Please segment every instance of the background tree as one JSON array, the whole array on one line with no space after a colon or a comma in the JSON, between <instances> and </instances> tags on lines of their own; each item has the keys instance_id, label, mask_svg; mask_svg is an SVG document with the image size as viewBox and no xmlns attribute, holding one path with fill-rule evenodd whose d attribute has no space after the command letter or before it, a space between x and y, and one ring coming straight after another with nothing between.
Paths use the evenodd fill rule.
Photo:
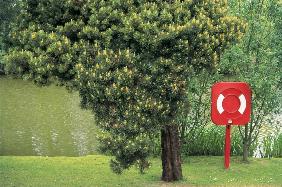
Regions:
<instances>
[{"instance_id":1,"label":"background tree","mask_svg":"<svg viewBox=\"0 0 282 187\"><path fill-rule=\"evenodd\" d=\"M19 1L17 0L0 0L0 5L1 3L0 10L0 34L1 39L7 35L9 31L8 25L13 21L15 17L17 12L19 11L18 9ZM1 50L3 50L3 44L2 40L0 40L1 44Z\"/></svg>"},{"instance_id":2,"label":"background tree","mask_svg":"<svg viewBox=\"0 0 282 187\"><path fill-rule=\"evenodd\" d=\"M266 124L271 124L275 113L278 113L281 108L281 103L279 100L279 86L281 83L281 38L278 38L282 31L276 28L281 27L281 1L273 0L259 1L230 1L232 11L235 15L239 15L245 18L248 23L248 31L242 43L234 47L225 53L223 57L220 71L226 76L228 80L243 81L248 82L251 86L253 92L252 97L252 113L250 123L243 127L239 127L239 128L243 142L243 160L247 162L250 146L256 141L262 126Z\"/></svg>"},{"instance_id":3,"label":"background tree","mask_svg":"<svg viewBox=\"0 0 282 187\"><path fill-rule=\"evenodd\" d=\"M0 0L0 74L3 74L4 72L4 65L2 61L2 55L3 51L8 47L3 44L7 43L7 36L9 32L9 24L11 24L14 20L17 13L18 11L19 13L19 1L17 0Z\"/></svg>"},{"instance_id":4,"label":"background tree","mask_svg":"<svg viewBox=\"0 0 282 187\"><path fill-rule=\"evenodd\" d=\"M281 2L277 1L254 1L250 2L242 1L229 1L231 10L234 15L241 15L248 21L252 28L249 29L247 34L242 43L228 50L221 56L222 62L217 66L218 72L214 72L204 71L190 74L188 89L188 102L185 113L178 118L178 121L181 126L180 131L184 155L222 155L224 144L224 130L214 126L210 120L210 92L212 84L219 81L244 81L252 83L255 93L257 93L253 99L254 101L254 121L245 129L233 129L232 136L232 155L243 155L243 147L244 149L244 160L258 148L257 146L267 147L261 139L263 131L260 127L264 126L268 129L274 130L278 124L274 119L278 115L274 115L281 106L281 91L278 91L279 85L281 90L281 22L282 10ZM250 51L246 52L246 47L251 36L251 44ZM258 58L260 62L255 67L251 62ZM253 139L248 143L241 145L241 138L247 143L249 138ZM257 113L262 106L264 109L263 115ZM279 152L278 143L275 142L276 152ZM279 128L273 139L281 133ZM267 133L266 139L271 139ZM266 127L267 124L271 124L270 128ZM249 135L251 126L252 132ZM247 136L244 135L247 130ZM258 55L256 51L260 51ZM265 101L264 105L261 101ZM260 135L260 139L256 138ZM276 153L272 155L280 155ZM257 120L258 117L262 119ZM280 82L278 81L280 76Z\"/></svg>"},{"instance_id":5,"label":"background tree","mask_svg":"<svg viewBox=\"0 0 282 187\"><path fill-rule=\"evenodd\" d=\"M228 47L242 37L245 26L239 18L227 15L227 6L226 1L217 0L185 1L128 1L46 0L42 1L26 0L23 5L19 21L10 35L13 46L5 57L7 70L10 74L33 80L38 84L45 85L55 81L72 88L78 89L81 97L81 105L94 111L97 123L101 130L99 137L101 143L101 149L115 156L111 163L112 169L118 173L136 163L142 172L149 165L146 160L151 152L153 142L152 138L161 131L162 163L163 171L161 180L170 181L178 180L182 178L178 124L176 118L183 110L186 98L187 79L192 69L199 70L204 68L211 70L218 64L220 54Z\"/></svg>"},{"instance_id":6,"label":"background tree","mask_svg":"<svg viewBox=\"0 0 282 187\"><path fill-rule=\"evenodd\" d=\"M189 82L188 86L187 91L188 98L185 112L178 116L178 122L180 125L180 129L182 148L182 153L186 156L193 156L206 155L219 156L224 153L224 146L225 128L217 126L211 122L210 112L211 104L211 88L214 83L221 81L224 81L229 78L227 77L219 71L215 71L211 72L206 70L203 70L199 72L194 72L190 74L188 82ZM241 143L241 137L238 129L233 127L232 132L232 136L231 155L235 155L237 156L242 155L243 151ZM220 69L221 64L219 64L218 69Z\"/></svg>"}]
</instances>

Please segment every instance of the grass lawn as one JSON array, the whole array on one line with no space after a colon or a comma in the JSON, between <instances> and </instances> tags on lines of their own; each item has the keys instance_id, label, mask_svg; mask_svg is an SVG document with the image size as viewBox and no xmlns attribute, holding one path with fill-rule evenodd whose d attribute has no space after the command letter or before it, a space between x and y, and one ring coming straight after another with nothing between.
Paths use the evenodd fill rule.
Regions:
<instances>
[{"instance_id":1,"label":"grass lawn","mask_svg":"<svg viewBox=\"0 0 282 187\"><path fill-rule=\"evenodd\" d=\"M250 164L243 164L240 157L232 157L231 162L231 169L227 171L223 169L223 157L193 157L185 158L183 166L183 172L184 178L182 181L168 184L160 181L161 169L161 163L159 159L152 159L152 166L144 175L140 175L137 169L134 167L120 175L113 174L109 167L110 156L93 155L84 157L42 157L0 156L0 186L3 187L17 186L50 187L54 186L65 187L80 186L84 187L89 186L128 186L132 187L137 186L193 186L199 185L222 186L282 186L282 159L275 158L271 159L256 159L252 158Z\"/></svg>"}]
</instances>

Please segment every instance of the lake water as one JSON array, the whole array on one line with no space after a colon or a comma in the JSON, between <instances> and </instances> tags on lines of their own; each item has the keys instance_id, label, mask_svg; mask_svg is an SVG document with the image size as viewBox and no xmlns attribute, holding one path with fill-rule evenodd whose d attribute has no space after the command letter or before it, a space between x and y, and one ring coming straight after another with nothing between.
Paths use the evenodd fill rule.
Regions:
<instances>
[{"instance_id":1,"label":"lake water","mask_svg":"<svg viewBox=\"0 0 282 187\"><path fill-rule=\"evenodd\" d=\"M54 156L79 156L96 153L97 143L95 138L97 130L95 126L95 122L91 111L83 110L79 107L79 98L78 93L70 93L62 87L51 86L47 87L36 87L32 82L15 79L11 79L0 76L0 155L31 155ZM280 119L280 125L282 120ZM259 146L257 150L259 151Z\"/></svg>"},{"instance_id":2,"label":"lake water","mask_svg":"<svg viewBox=\"0 0 282 187\"><path fill-rule=\"evenodd\" d=\"M78 93L70 93L62 87L51 86L47 87L38 87L28 81L0 77L0 155L33 155L56 156L80 156L94 153L96 149L97 143L95 139L96 133L95 122L91 111L83 110L79 107L79 98Z\"/></svg>"}]
</instances>

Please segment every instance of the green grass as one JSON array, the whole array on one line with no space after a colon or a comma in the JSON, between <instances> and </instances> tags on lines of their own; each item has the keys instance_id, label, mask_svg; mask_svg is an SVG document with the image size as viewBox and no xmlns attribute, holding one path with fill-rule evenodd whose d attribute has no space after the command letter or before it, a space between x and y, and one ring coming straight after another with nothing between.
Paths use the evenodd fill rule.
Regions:
<instances>
[{"instance_id":1,"label":"green grass","mask_svg":"<svg viewBox=\"0 0 282 187\"><path fill-rule=\"evenodd\" d=\"M120 175L113 174L109 168L109 164L110 157L97 155L82 157L33 157L11 156L4 156L0 157L0 187L19 186L49 187L54 186L65 187L78 186L143 186L194 186L199 185L222 186L282 186L282 159L275 158L271 159L251 159L249 164L242 163L240 157L232 157L231 162L231 169L227 171L223 168L223 157L193 157L185 158L183 166L183 172L184 178L182 181L168 184L160 181L161 169L161 163L159 159L152 159L152 167L143 175L139 174L138 170L134 167Z\"/></svg>"}]
</instances>

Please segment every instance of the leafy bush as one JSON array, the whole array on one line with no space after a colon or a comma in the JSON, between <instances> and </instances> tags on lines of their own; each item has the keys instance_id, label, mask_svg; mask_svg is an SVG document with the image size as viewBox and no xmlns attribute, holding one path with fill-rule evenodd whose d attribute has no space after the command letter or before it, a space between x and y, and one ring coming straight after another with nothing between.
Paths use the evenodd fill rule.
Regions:
<instances>
[{"instance_id":1,"label":"leafy bush","mask_svg":"<svg viewBox=\"0 0 282 187\"><path fill-rule=\"evenodd\" d=\"M282 158L282 132L278 137L274 139L274 142L272 151L272 155L273 157L277 157Z\"/></svg>"}]
</instances>

